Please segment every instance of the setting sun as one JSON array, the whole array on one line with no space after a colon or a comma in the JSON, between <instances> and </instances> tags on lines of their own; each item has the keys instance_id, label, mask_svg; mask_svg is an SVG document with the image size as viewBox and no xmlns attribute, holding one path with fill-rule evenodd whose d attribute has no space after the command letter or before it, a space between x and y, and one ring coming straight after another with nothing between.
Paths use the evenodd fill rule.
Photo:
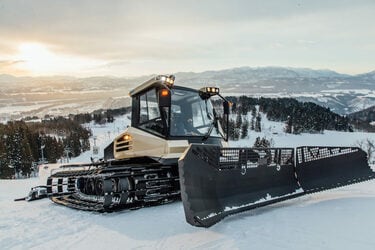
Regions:
<instances>
[{"instance_id":1,"label":"setting sun","mask_svg":"<svg viewBox=\"0 0 375 250\"><path fill-rule=\"evenodd\" d=\"M78 70L84 71L88 67L94 67L100 65L101 62L95 60L91 60L75 56L71 56L57 53L53 51L53 47L40 43L23 43L18 46L18 53L14 57L18 62L17 66L18 70L25 71L32 75L41 75L64 74L69 74Z\"/></svg>"},{"instance_id":2,"label":"setting sun","mask_svg":"<svg viewBox=\"0 0 375 250\"><path fill-rule=\"evenodd\" d=\"M54 64L58 63L58 59L56 55L49 51L45 45L36 43L23 43L18 47L19 54L15 57L21 62L20 66L24 69L32 73L37 75L46 73L50 71L54 68Z\"/></svg>"}]
</instances>

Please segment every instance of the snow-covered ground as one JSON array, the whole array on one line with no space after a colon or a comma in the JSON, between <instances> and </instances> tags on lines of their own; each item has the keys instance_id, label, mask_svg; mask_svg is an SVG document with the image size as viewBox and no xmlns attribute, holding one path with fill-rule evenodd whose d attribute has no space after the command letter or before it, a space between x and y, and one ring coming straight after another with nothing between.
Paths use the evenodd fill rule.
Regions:
<instances>
[{"instance_id":1,"label":"snow-covered ground","mask_svg":"<svg viewBox=\"0 0 375 250\"><path fill-rule=\"evenodd\" d=\"M271 147L287 147L312 146L358 146L359 142L360 142L368 139L375 142L375 133L359 132L349 132L329 131L325 131L322 133L313 133L315 134L304 133L296 135L294 134L288 134L284 132L285 123L269 121L263 113L260 113L262 121L262 132L257 132L250 130L247 139L229 142L231 146L245 146L252 147L256 137L264 137L271 141Z\"/></svg>"},{"instance_id":2,"label":"snow-covered ground","mask_svg":"<svg viewBox=\"0 0 375 250\"><path fill-rule=\"evenodd\" d=\"M47 199L30 202L13 202L13 198L22 197L27 189L37 183L36 179L14 181L0 180L0 243L1 249L188 249L194 248L203 249L339 249L374 249L375 239L374 227L375 215L375 181L360 184L303 197L228 217L221 222L208 229L193 227L186 223L181 202L131 211L125 211L107 214L102 214L80 211L56 205Z\"/></svg>"},{"instance_id":3,"label":"snow-covered ground","mask_svg":"<svg viewBox=\"0 0 375 250\"><path fill-rule=\"evenodd\" d=\"M25 196L29 189L40 183L37 178L20 180L0 180L0 249L167 249L335 249L374 249L375 241L374 225L375 217L375 181L371 181L298 198L231 216L210 228L196 228L186 223L181 202L137 210L102 214L75 210L57 205L47 199L30 202L14 202L13 199ZM274 141L274 146L291 147L302 145L330 145L351 146L361 139L375 140L375 134L367 133L343 133L327 131L323 134L286 135L282 131L284 125L263 120L263 133L250 133L249 138L231 143L231 146L252 146L256 136L265 136ZM123 130L130 121L124 116L114 123L103 126L90 125L96 138L96 143L102 151L118 132ZM88 161L90 157L101 157L89 151L72 161Z\"/></svg>"}]
</instances>

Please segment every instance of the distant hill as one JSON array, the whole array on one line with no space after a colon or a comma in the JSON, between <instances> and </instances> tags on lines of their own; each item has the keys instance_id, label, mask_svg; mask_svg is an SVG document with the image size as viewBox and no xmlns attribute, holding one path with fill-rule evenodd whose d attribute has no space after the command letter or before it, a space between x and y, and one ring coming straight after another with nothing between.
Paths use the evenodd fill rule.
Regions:
<instances>
[{"instance_id":1,"label":"distant hill","mask_svg":"<svg viewBox=\"0 0 375 250\"><path fill-rule=\"evenodd\" d=\"M375 79L370 77L371 73L358 75L352 75L342 74L329 70L314 70L306 68L264 67L253 68L249 67L236 68L217 71L207 71L199 73L176 73L177 78L177 82L182 82L196 85L199 84L210 82L224 88L233 90L238 87L247 87L244 90L248 93L266 93L285 92L289 93L310 92L317 92L340 89L368 89L375 90Z\"/></svg>"},{"instance_id":2,"label":"distant hill","mask_svg":"<svg viewBox=\"0 0 375 250\"><path fill-rule=\"evenodd\" d=\"M367 73L356 75L356 77L358 77L368 81L374 81L375 79L375 70Z\"/></svg>"},{"instance_id":3,"label":"distant hill","mask_svg":"<svg viewBox=\"0 0 375 250\"><path fill-rule=\"evenodd\" d=\"M265 67L258 68L243 67L217 71L209 71L198 73L176 73L177 83L183 83L198 88L203 85L214 85L221 88L221 92L225 95L236 95L241 94L250 96L281 97L291 97L303 102L313 102L322 106L326 107L339 114L347 114L361 110L371 106L375 105L375 71L370 72L365 74L355 75L340 74L334 71L328 70L316 70L301 68Z\"/></svg>"},{"instance_id":4,"label":"distant hill","mask_svg":"<svg viewBox=\"0 0 375 250\"><path fill-rule=\"evenodd\" d=\"M354 113L348 115L348 116L352 122L353 123L357 125L357 127L359 127L367 131L374 132L375 132L375 105L373 106L368 108Z\"/></svg>"},{"instance_id":5,"label":"distant hill","mask_svg":"<svg viewBox=\"0 0 375 250\"><path fill-rule=\"evenodd\" d=\"M226 89L236 91L240 93L244 90L248 93L275 93L284 92L288 93L309 92L317 92L341 89L349 90L352 89L364 89L375 90L375 71L363 74L355 75L341 74L331 70L316 70L305 68L277 67L241 67L214 71L206 71L197 73L193 72L182 72L174 73L176 76L176 84L189 84L189 86L199 87L203 84L213 84ZM95 88L104 89L120 87L133 87L152 77L152 75L133 77L117 77L103 76L83 78L78 78L66 76L34 77L17 77L2 74L0 78L1 93L8 89L13 89L34 86L46 86L53 89L90 89ZM241 86L247 87L244 89L240 89Z\"/></svg>"},{"instance_id":6,"label":"distant hill","mask_svg":"<svg viewBox=\"0 0 375 250\"><path fill-rule=\"evenodd\" d=\"M305 68L277 67L241 67L229 69L199 72L176 72L176 84L199 89L203 86L213 85L221 88L221 93L226 96L233 95L244 95L256 97L262 96L274 98L285 97L294 98L303 102L313 102L325 107L338 114L347 114L362 110L375 105L375 71L357 75L341 74L331 70L316 70ZM102 108L119 108L129 104L128 95L129 90L152 77L152 75L135 77L113 77L105 76L82 78L63 76L39 77L16 77L9 75L0 75L0 121L18 118L23 116L42 115L52 113L61 115L89 111Z\"/></svg>"},{"instance_id":7,"label":"distant hill","mask_svg":"<svg viewBox=\"0 0 375 250\"><path fill-rule=\"evenodd\" d=\"M375 120L375 105L371 107L351 114L349 114L349 117L353 119L357 119L363 121L370 122L374 122Z\"/></svg>"}]
</instances>

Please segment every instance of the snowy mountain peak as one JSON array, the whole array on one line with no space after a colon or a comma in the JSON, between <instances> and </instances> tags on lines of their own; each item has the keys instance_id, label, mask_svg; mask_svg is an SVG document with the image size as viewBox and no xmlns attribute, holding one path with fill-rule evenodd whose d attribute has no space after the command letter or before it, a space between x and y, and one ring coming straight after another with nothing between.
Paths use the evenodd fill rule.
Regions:
<instances>
[{"instance_id":1,"label":"snowy mountain peak","mask_svg":"<svg viewBox=\"0 0 375 250\"><path fill-rule=\"evenodd\" d=\"M215 71L206 71L199 73L194 73L180 72L175 74L182 77L186 77L190 76L192 77L201 76L205 76L202 78L213 77L226 77L224 78L233 77L240 77L244 78L263 79L286 78L310 78L343 77L350 77L350 75L342 74L336 72L331 70L325 69L317 70L306 68L280 67L275 66L263 67L240 67L234 68Z\"/></svg>"}]
</instances>

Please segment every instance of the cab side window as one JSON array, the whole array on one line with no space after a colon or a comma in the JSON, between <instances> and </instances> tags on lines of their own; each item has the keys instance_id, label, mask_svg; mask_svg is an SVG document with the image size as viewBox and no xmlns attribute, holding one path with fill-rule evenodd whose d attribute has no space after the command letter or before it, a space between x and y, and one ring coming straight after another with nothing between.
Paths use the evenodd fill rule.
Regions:
<instances>
[{"instance_id":1,"label":"cab side window","mask_svg":"<svg viewBox=\"0 0 375 250\"><path fill-rule=\"evenodd\" d=\"M145 93L140 96L139 123L139 128L149 131L153 133L156 133L160 135L164 135L164 129L157 100L157 97L155 89L153 89Z\"/></svg>"}]
</instances>

